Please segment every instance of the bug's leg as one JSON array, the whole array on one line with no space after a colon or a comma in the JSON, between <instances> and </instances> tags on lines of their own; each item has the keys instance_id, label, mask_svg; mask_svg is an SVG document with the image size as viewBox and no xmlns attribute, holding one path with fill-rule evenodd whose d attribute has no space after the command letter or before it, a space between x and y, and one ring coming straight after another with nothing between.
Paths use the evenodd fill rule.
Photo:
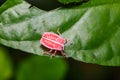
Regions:
<instances>
[{"instance_id":1,"label":"bug's leg","mask_svg":"<svg viewBox=\"0 0 120 80\"><path fill-rule=\"evenodd\" d=\"M49 53L47 52L45 52L42 54L49 55Z\"/></svg>"},{"instance_id":2,"label":"bug's leg","mask_svg":"<svg viewBox=\"0 0 120 80\"><path fill-rule=\"evenodd\" d=\"M55 56L57 52L56 49L55 51L51 56L51 58Z\"/></svg>"},{"instance_id":3,"label":"bug's leg","mask_svg":"<svg viewBox=\"0 0 120 80\"><path fill-rule=\"evenodd\" d=\"M49 55L50 52L51 54L52 50L51 48L48 52L45 52L43 53Z\"/></svg>"},{"instance_id":4,"label":"bug's leg","mask_svg":"<svg viewBox=\"0 0 120 80\"><path fill-rule=\"evenodd\" d=\"M67 55L62 51L61 50L61 54L66 57Z\"/></svg>"},{"instance_id":5,"label":"bug's leg","mask_svg":"<svg viewBox=\"0 0 120 80\"><path fill-rule=\"evenodd\" d=\"M52 51L52 49L51 49L47 52L51 53Z\"/></svg>"}]
</instances>

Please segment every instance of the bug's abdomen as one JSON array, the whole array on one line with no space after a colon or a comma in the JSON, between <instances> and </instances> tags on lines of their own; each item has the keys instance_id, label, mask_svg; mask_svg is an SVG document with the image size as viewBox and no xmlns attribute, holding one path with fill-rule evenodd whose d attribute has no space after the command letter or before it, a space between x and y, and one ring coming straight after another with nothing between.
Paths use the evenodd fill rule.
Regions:
<instances>
[{"instance_id":1,"label":"bug's abdomen","mask_svg":"<svg viewBox=\"0 0 120 80\"><path fill-rule=\"evenodd\" d=\"M50 49L58 50L62 50L63 45L59 43L54 41L55 40L51 40L47 38L45 38L43 37L40 41L44 46Z\"/></svg>"},{"instance_id":2,"label":"bug's abdomen","mask_svg":"<svg viewBox=\"0 0 120 80\"><path fill-rule=\"evenodd\" d=\"M65 39L61 38L57 38L55 41L61 44L64 44L65 43Z\"/></svg>"},{"instance_id":3,"label":"bug's abdomen","mask_svg":"<svg viewBox=\"0 0 120 80\"><path fill-rule=\"evenodd\" d=\"M60 36L57 35L51 32L45 32L43 36L45 38L52 40L61 44L64 44L65 43L65 39L60 37Z\"/></svg>"}]
</instances>

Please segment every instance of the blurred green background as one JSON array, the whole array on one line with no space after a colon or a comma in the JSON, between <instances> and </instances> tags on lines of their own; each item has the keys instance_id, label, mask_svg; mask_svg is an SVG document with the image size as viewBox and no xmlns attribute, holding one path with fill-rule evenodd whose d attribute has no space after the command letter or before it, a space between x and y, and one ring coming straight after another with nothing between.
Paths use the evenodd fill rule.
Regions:
<instances>
[{"instance_id":1,"label":"blurred green background","mask_svg":"<svg viewBox=\"0 0 120 80\"><path fill-rule=\"evenodd\" d=\"M74 60L70 58L69 59L59 58L55 58L51 59L50 57L43 57L35 55L28 53L23 52L19 50L11 49L13 48L6 47L2 45L0 45L0 80L120 80L120 67L100 66L100 65L84 63L79 61ZM54 9L58 7L63 6L63 4L58 3L57 0L26 0L34 6L36 6L40 8L41 9L48 11ZM4 0L0 0L0 4L2 4L6 1Z\"/></svg>"}]
</instances>

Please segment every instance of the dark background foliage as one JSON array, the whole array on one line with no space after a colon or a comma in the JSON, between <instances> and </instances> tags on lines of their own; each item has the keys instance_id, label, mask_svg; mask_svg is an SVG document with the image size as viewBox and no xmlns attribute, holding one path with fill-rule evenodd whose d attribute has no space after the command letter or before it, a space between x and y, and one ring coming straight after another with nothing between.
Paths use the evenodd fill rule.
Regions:
<instances>
[{"instance_id":1,"label":"dark background foliage","mask_svg":"<svg viewBox=\"0 0 120 80\"><path fill-rule=\"evenodd\" d=\"M65 80L120 80L120 67L114 67L102 66L94 64L83 63L83 62L72 60L74 59L69 58L69 59L64 60L68 63L69 69L68 67L68 71L65 77ZM10 48L6 47L9 52L10 58L11 58L14 65L13 68L14 73L12 74L14 74L10 80L15 80L15 74L17 73L17 69L19 65L20 62L23 61L24 61L24 59L29 57L31 56L35 56L32 54L28 54L30 53L23 54L26 52L24 52ZM40 8L41 9L46 10L48 11L64 5L58 2L56 1L58 0L25 0L32 4L32 6L36 6ZM4 0L0 0L0 5L4 3L6 1ZM59 69L59 66L58 67Z\"/></svg>"}]
</instances>

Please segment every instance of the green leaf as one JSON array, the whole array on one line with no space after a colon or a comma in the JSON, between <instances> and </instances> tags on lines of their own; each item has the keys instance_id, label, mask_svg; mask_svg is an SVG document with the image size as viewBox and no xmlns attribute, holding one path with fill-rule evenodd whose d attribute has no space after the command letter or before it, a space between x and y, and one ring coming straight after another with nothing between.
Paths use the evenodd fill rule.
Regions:
<instances>
[{"instance_id":1,"label":"green leaf","mask_svg":"<svg viewBox=\"0 0 120 80\"><path fill-rule=\"evenodd\" d=\"M0 46L0 80L7 80L11 77L12 73L12 67L11 60L10 59L7 51L4 47Z\"/></svg>"},{"instance_id":2,"label":"green leaf","mask_svg":"<svg viewBox=\"0 0 120 80\"><path fill-rule=\"evenodd\" d=\"M1 11L0 18L0 24L1 26L0 27L8 25L15 24L16 22L16 24L22 21L25 21L39 15L43 15L42 14L46 12L35 7L28 8L31 6L31 5L24 1L21 1L21 2L17 0L15 1L17 1L19 2L19 4L13 0L12 4L10 0L7 1L7 2L0 7L0 13ZM14 3L14 7L13 5Z\"/></svg>"},{"instance_id":3,"label":"green leaf","mask_svg":"<svg viewBox=\"0 0 120 80\"><path fill-rule=\"evenodd\" d=\"M62 60L57 58L51 59L49 58L51 57L43 57L33 56L35 57L31 57L20 64L17 75L17 79L15 80L63 80L64 77L66 73L67 67L66 63Z\"/></svg>"},{"instance_id":4,"label":"green leaf","mask_svg":"<svg viewBox=\"0 0 120 80\"><path fill-rule=\"evenodd\" d=\"M11 1L9 0L5 2L0 8L0 14L9 8L10 8L18 4L23 2L23 0L13 0Z\"/></svg>"},{"instance_id":5,"label":"green leaf","mask_svg":"<svg viewBox=\"0 0 120 80\"><path fill-rule=\"evenodd\" d=\"M68 56L73 58L77 60L89 63L93 63L102 65L113 66L120 66L120 48L119 50L120 44L119 42L120 38L120 29L119 31L120 23L120 5L120 1L118 0L91 0L88 2L84 3L81 5L68 8L61 8L47 12L37 9L33 7L29 8L30 5L24 1L18 4L7 9L0 14L0 43L4 45L32 53L39 54L37 55L42 55L44 51L43 48L39 47L42 45L39 42L39 41L43 33L43 32L50 31L57 33L56 32L59 27L61 33L64 38L68 39L68 43L65 46L65 52Z\"/></svg>"},{"instance_id":6,"label":"green leaf","mask_svg":"<svg viewBox=\"0 0 120 80\"><path fill-rule=\"evenodd\" d=\"M75 2L81 2L85 0L57 0L62 3L67 4Z\"/></svg>"}]
</instances>

